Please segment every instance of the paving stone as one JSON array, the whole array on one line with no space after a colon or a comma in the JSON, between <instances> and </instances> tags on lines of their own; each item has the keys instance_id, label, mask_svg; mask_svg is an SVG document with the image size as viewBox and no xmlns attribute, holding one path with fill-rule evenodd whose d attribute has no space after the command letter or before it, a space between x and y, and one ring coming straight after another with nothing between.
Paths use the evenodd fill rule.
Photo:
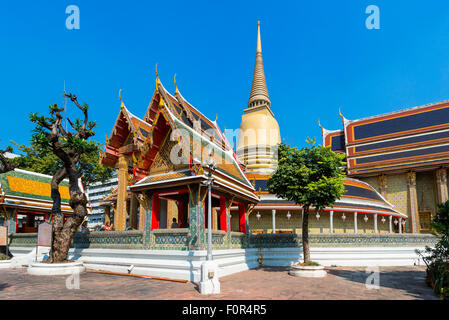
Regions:
<instances>
[{"instance_id":1,"label":"paving stone","mask_svg":"<svg viewBox=\"0 0 449 320\"><path fill-rule=\"evenodd\" d=\"M164 299L185 300L211 299L250 300L266 299L285 300L308 300L312 299L327 300L392 300L427 299L438 300L431 289L425 285L425 267L381 267L379 276L380 286L378 290L368 290L365 284L366 279L370 274L365 272L365 268L343 267L327 267L328 275L324 278L299 278L288 275L288 268L264 268L249 270L221 278L221 293L217 295L201 295L198 291L198 285L193 283L181 283L94 273L84 273L80 275L80 289L66 289L67 276L57 276L49 277L28 275L25 269L3 269L0 273L0 299L21 299L28 300L51 299L91 299L95 300L110 299L142 300L146 299L155 300Z\"/></svg>"}]
</instances>

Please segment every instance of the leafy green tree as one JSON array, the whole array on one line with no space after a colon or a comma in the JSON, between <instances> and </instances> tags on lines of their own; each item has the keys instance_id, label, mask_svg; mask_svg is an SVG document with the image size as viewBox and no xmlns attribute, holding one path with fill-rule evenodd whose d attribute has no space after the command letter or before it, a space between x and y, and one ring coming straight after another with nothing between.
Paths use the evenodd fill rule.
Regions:
<instances>
[{"instance_id":1,"label":"leafy green tree","mask_svg":"<svg viewBox=\"0 0 449 320\"><path fill-rule=\"evenodd\" d=\"M55 105L49 106L49 116L43 116L36 113L30 114L30 119L35 125L32 137L31 147L24 152L31 156L20 159L27 169L49 170L45 173L53 173L51 184L51 195L53 202L52 212L53 218L53 240L49 259L49 263L59 263L66 260L71 241L75 233L87 215L87 197L79 187L78 179L84 177L86 184L96 180L99 172L104 173L103 169L99 169L98 165L93 162L98 162L99 144L88 139L96 134L92 131L96 126L95 122L88 120L88 112L89 106L85 103L82 107L78 102L76 95L70 94L66 95L84 114L84 120L77 119L73 122L67 119L71 127L68 132L62 125L63 118L61 114L62 109ZM69 181L70 205L74 212L65 222L61 209L61 196L59 190L59 184L67 177ZM45 163L39 158L40 156L49 161L49 164Z\"/></svg>"},{"instance_id":2,"label":"leafy green tree","mask_svg":"<svg viewBox=\"0 0 449 320\"><path fill-rule=\"evenodd\" d=\"M268 188L269 192L276 195L280 198L292 201L303 208L302 241L303 245L304 263L310 263L310 252L308 236L309 232L308 227L309 212L312 207L317 211L321 210L328 206L332 206L343 194L345 190L343 184L345 175L342 168L344 155L340 155L333 152L327 147L319 146L315 145L315 140L308 138L309 146L301 149L281 143L278 148L278 168L274 175L272 175L268 181Z\"/></svg>"}]
</instances>

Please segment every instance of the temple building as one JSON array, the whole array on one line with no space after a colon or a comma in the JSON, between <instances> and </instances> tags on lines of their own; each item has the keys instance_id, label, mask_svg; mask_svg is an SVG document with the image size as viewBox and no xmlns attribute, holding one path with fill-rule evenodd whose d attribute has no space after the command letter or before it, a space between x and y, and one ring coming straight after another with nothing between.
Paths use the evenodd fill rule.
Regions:
<instances>
[{"instance_id":1,"label":"temple building","mask_svg":"<svg viewBox=\"0 0 449 320\"><path fill-rule=\"evenodd\" d=\"M119 113L111 134L107 139L105 149L100 161L103 165L117 169L118 185L101 203L106 209L116 231L125 230L149 230L149 238L145 241L150 248L155 235L159 235L158 239L172 245L173 233L183 234L182 241L188 241L191 248L205 249L208 204L207 197L207 188L204 183L211 176L214 180L211 197L212 225L214 237L225 236L231 239L231 231L244 235L248 232L247 217L258 200L254 189L241 167L233 150L216 122L209 119L183 97L177 87L173 96L165 89L157 74L155 90L148 107L142 119L130 113L120 96L121 104ZM235 208L237 213L230 213L231 208Z\"/></svg>"},{"instance_id":2,"label":"temple building","mask_svg":"<svg viewBox=\"0 0 449 320\"><path fill-rule=\"evenodd\" d=\"M237 155L244 166L245 172L260 196L260 200L249 216L249 228L251 233L302 233L302 206L278 198L267 191L267 179L276 171L277 157L277 151L276 146L281 142L279 126L271 109L271 103L268 92L263 65L260 26L258 22L258 27L256 57L251 91L247 107L244 111L240 128L237 150ZM313 212L309 224L310 233L401 233L407 217L390 203L376 190L369 183L351 178L346 178L344 183L346 192L332 207L327 208L322 212Z\"/></svg>"},{"instance_id":3,"label":"temple building","mask_svg":"<svg viewBox=\"0 0 449 320\"><path fill-rule=\"evenodd\" d=\"M425 233L430 231L430 222L437 209L437 204L448 200L448 192L447 169L449 165L449 100L397 111L356 120L348 120L340 112L343 122L343 129L331 131L322 128L323 144L330 147L335 152L345 152L347 161L347 177L355 178L370 184L399 211L406 214L408 218L405 227L406 231L412 233Z\"/></svg>"},{"instance_id":4,"label":"temple building","mask_svg":"<svg viewBox=\"0 0 449 320\"><path fill-rule=\"evenodd\" d=\"M34 233L38 231L38 225L43 222L51 220L51 211L53 203L51 196L51 183L52 177L47 175L32 172L19 169L0 174L0 225L4 225L5 220L10 233ZM68 180L66 179L60 183L59 189L61 196L61 210L66 218L72 215L73 211L69 204L70 197ZM84 190L82 185L80 181L80 189ZM90 205L88 209L90 214Z\"/></svg>"}]
</instances>

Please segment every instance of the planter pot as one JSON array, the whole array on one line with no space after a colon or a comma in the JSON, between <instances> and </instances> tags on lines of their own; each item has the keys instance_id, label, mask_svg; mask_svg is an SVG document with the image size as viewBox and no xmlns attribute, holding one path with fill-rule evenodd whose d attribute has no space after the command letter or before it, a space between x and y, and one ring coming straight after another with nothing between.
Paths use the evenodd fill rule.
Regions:
<instances>
[{"instance_id":1,"label":"planter pot","mask_svg":"<svg viewBox=\"0 0 449 320\"><path fill-rule=\"evenodd\" d=\"M27 270L27 274L38 275L71 275L77 273L83 273L86 269L83 264L83 262L78 262L73 262L54 264L42 263L36 262L30 264Z\"/></svg>"},{"instance_id":2,"label":"planter pot","mask_svg":"<svg viewBox=\"0 0 449 320\"><path fill-rule=\"evenodd\" d=\"M325 277L327 273L324 269L324 266L301 266L295 265L290 267L292 268L289 270L289 274L293 276L300 277L314 277L318 278L321 277Z\"/></svg>"},{"instance_id":3,"label":"planter pot","mask_svg":"<svg viewBox=\"0 0 449 320\"><path fill-rule=\"evenodd\" d=\"M12 262L11 258L10 260L0 260L0 269L7 268L11 268L12 266L11 262Z\"/></svg>"}]
</instances>

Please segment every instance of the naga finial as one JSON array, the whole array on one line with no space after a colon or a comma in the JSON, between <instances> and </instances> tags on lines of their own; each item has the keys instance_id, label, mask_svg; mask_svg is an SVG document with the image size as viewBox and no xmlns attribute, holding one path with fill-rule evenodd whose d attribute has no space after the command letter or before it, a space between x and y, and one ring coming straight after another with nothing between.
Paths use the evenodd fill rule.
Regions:
<instances>
[{"instance_id":1,"label":"naga finial","mask_svg":"<svg viewBox=\"0 0 449 320\"><path fill-rule=\"evenodd\" d=\"M324 129L321 124L320 121L320 119L318 119L318 123L319 127L323 130Z\"/></svg>"},{"instance_id":2,"label":"naga finial","mask_svg":"<svg viewBox=\"0 0 449 320\"><path fill-rule=\"evenodd\" d=\"M341 107L339 107L339 114L343 119L344 117L341 112Z\"/></svg>"},{"instance_id":3,"label":"naga finial","mask_svg":"<svg viewBox=\"0 0 449 320\"><path fill-rule=\"evenodd\" d=\"M155 69L156 75L156 81L155 79L156 85L156 93L159 93L158 89L158 85L160 81L159 82L159 77L157 69L157 62L156 65Z\"/></svg>"},{"instance_id":4,"label":"naga finial","mask_svg":"<svg viewBox=\"0 0 449 320\"><path fill-rule=\"evenodd\" d=\"M179 93L176 81L176 75L175 73L174 78L175 90L175 94Z\"/></svg>"},{"instance_id":5,"label":"naga finial","mask_svg":"<svg viewBox=\"0 0 449 320\"><path fill-rule=\"evenodd\" d=\"M119 98L121 102L121 108L125 107L124 106L124 103L122 99L121 94L122 89L120 89L119 92Z\"/></svg>"}]
</instances>

